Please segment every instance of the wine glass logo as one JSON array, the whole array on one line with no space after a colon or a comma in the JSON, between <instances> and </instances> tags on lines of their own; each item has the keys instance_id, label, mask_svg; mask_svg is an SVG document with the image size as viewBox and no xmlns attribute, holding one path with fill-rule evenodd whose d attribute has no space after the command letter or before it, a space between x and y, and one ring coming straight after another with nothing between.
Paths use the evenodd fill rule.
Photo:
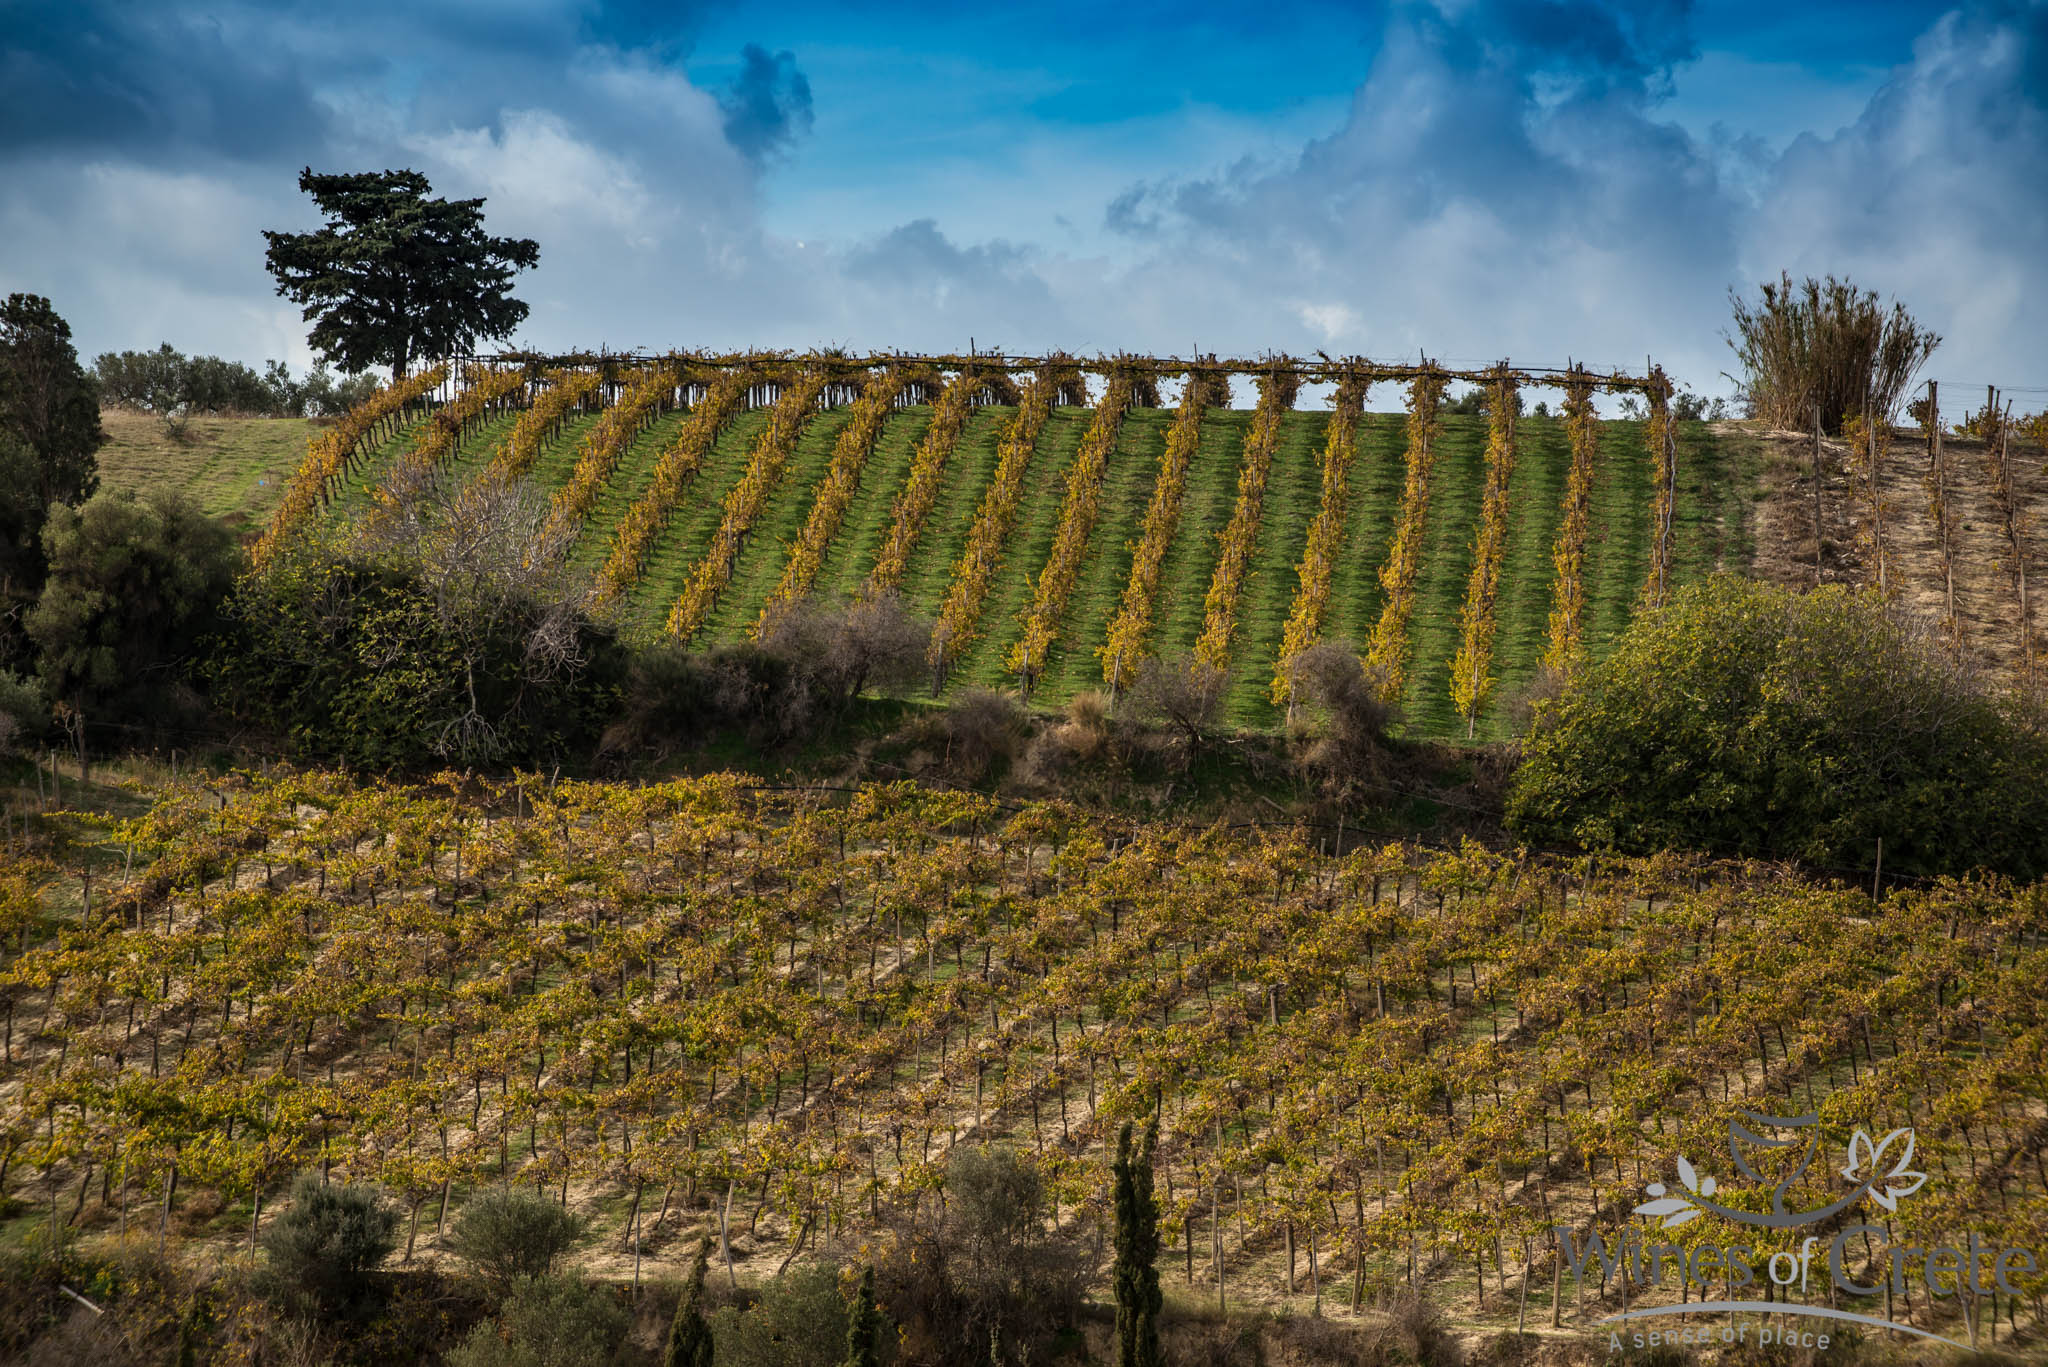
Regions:
<instances>
[{"instance_id":1,"label":"wine glass logo","mask_svg":"<svg viewBox=\"0 0 2048 1367\"><path fill-rule=\"evenodd\" d=\"M1652 1199L1633 1208L1635 1214L1662 1217L1662 1227L1671 1228L1706 1214L1720 1215L1740 1223L1771 1228L1790 1228L1822 1221L1868 1196L1887 1211L1925 1184L1927 1174L1910 1169L1917 1143L1912 1128L1896 1128L1875 1141L1861 1126L1852 1134L1841 1175L1855 1185L1849 1194L1821 1208L1801 1211L1787 1210L1786 1195L1803 1178L1819 1154L1821 1138L1817 1114L1779 1118L1743 1110L1729 1124L1729 1152L1737 1170L1745 1179L1770 1188L1770 1212L1753 1212L1727 1206L1713 1199L1720 1187L1714 1175L1701 1175L1686 1156L1676 1160L1684 1194L1671 1193L1663 1183L1650 1183L1645 1190ZM1775 1182L1758 1171L1759 1166L1783 1173Z\"/></svg>"}]
</instances>

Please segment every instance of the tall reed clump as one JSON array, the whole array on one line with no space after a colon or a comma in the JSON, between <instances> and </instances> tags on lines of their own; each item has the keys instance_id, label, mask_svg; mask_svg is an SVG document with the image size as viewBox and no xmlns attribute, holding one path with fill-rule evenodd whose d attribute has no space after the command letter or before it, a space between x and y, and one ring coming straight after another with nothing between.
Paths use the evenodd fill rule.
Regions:
<instances>
[{"instance_id":1,"label":"tall reed clump","mask_svg":"<svg viewBox=\"0 0 2048 1367\"><path fill-rule=\"evenodd\" d=\"M1784 273L1778 283L1764 283L1755 302L1730 293L1736 333L1727 339L1742 366L1750 414L1780 428L1808 429L1817 406L1824 431L1839 436L1847 416L1873 414L1888 422L1915 375L1942 339L1919 323L1896 301L1885 311L1874 291L1860 291L1847 279L1809 277L1797 285Z\"/></svg>"}]
</instances>

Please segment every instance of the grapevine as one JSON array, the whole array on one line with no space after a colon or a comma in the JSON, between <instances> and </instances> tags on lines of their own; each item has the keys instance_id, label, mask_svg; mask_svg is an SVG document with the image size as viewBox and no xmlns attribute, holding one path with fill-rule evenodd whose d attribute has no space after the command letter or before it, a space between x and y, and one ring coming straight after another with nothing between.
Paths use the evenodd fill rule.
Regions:
<instances>
[{"instance_id":1,"label":"grapevine","mask_svg":"<svg viewBox=\"0 0 2048 1367\"><path fill-rule=\"evenodd\" d=\"M932 372L898 368L871 382L853 406L852 416L837 438L829 466L798 539L756 623L753 631L757 638L780 606L807 596L823 561L826 549L838 531L884 423L900 396L933 382Z\"/></svg>"},{"instance_id":2,"label":"grapevine","mask_svg":"<svg viewBox=\"0 0 2048 1367\"><path fill-rule=\"evenodd\" d=\"M1066 478L1065 493L1051 551L1037 581L1033 598L1023 615L1024 633L1010 653L1007 667L1025 680L1025 692L1044 667L1047 654L1057 635L1058 623L1080 572L1082 554L1097 517L1103 478L1116 445L1124 416L1134 398L1133 378L1124 371L1114 371Z\"/></svg>"},{"instance_id":3,"label":"grapevine","mask_svg":"<svg viewBox=\"0 0 2048 1367\"><path fill-rule=\"evenodd\" d=\"M1016 515L1026 471L1039 434L1057 393L1082 383L1071 362L1053 356L1025 391L1017 412L1000 438L996 466L990 485L982 499L953 573L928 650L935 678L941 678L967 644Z\"/></svg>"},{"instance_id":4,"label":"grapevine","mask_svg":"<svg viewBox=\"0 0 2048 1367\"><path fill-rule=\"evenodd\" d=\"M1333 397L1332 412L1322 464L1321 500L1317 515L1310 525L1297 573L1298 587L1286 626L1271 688L1271 699L1276 706L1287 704L1291 696L1293 658L1313 644L1319 635L1330 595L1333 576L1343 545L1350 470L1355 457L1357 429L1371 382L1346 374Z\"/></svg>"},{"instance_id":5,"label":"grapevine","mask_svg":"<svg viewBox=\"0 0 2048 1367\"><path fill-rule=\"evenodd\" d=\"M1188 467L1196 448L1204 407L1228 404L1227 382L1204 371L1191 370L1161 455L1159 470L1119 610L1097 652L1103 663L1105 681L1119 691L1133 682L1149 631L1161 567L1178 527L1180 507Z\"/></svg>"},{"instance_id":6,"label":"grapevine","mask_svg":"<svg viewBox=\"0 0 2048 1367\"><path fill-rule=\"evenodd\" d=\"M506 478L520 478L530 473L542 448L555 437L567 415L599 393L604 379L598 371L586 369L558 369L548 373L545 386L538 391L493 459L493 467Z\"/></svg>"},{"instance_id":7,"label":"grapevine","mask_svg":"<svg viewBox=\"0 0 2048 1367\"><path fill-rule=\"evenodd\" d=\"M1260 523L1266 483L1277 444L1281 414L1291 408L1299 389L1299 379L1291 371L1275 370L1258 377L1259 401L1246 440L1233 514L1219 538L1221 551L1205 600L1205 625L1193 652L1201 663L1220 670L1228 665L1230 640L1235 630L1238 600Z\"/></svg>"},{"instance_id":8,"label":"grapevine","mask_svg":"<svg viewBox=\"0 0 2048 1367\"><path fill-rule=\"evenodd\" d=\"M407 410L422 402L447 379L448 368L445 364L429 368L377 391L311 442L306 456L295 470L278 507L252 552L252 562L259 569L276 557L286 540L310 519L367 444L397 424Z\"/></svg>"},{"instance_id":9,"label":"grapevine","mask_svg":"<svg viewBox=\"0 0 2048 1367\"><path fill-rule=\"evenodd\" d=\"M1583 658L1582 634L1585 605L1584 569L1598 436L1591 381L1580 366L1574 368L1567 382L1564 415L1572 455L1553 554L1556 572L1544 667L1561 679L1575 673Z\"/></svg>"},{"instance_id":10,"label":"grapevine","mask_svg":"<svg viewBox=\"0 0 2048 1367\"><path fill-rule=\"evenodd\" d=\"M685 379L677 363L666 361L649 366L640 373L589 431L568 480L555 491L550 510L550 532L579 529L629 444L655 417Z\"/></svg>"},{"instance_id":11,"label":"grapevine","mask_svg":"<svg viewBox=\"0 0 2048 1367\"><path fill-rule=\"evenodd\" d=\"M1433 442L1439 426L1438 407L1447 381L1443 373L1430 366L1410 379L1404 491L1387 559L1378 572L1386 598L1369 645L1366 666L1379 682L1382 700L1393 702L1402 695L1408 658L1408 623L1414 607L1414 586L1420 563L1434 461Z\"/></svg>"},{"instance_id":12,"label":"grapevine","mask_svg":"<svg viewBox=\"0 0 2048 1367\"><path fill-rule=\"evenodd\" d=\"M703 558L697 564L667 618L665 630L675 639L687 641L702 625L729 579L747 534L773 490L802 429L832 375L822 367L807 369L786 382L754 447L744 474L724 500L722 520Z\"/></svg>"},{"instance_id":13,"label":"grapevine","mask_svg":"<svg viewBox=\"0 0 2048 1367\"><path fill-rule=\"evenodd\" d=\"M1492 692L1491 660L1500 572L1505 553L1509 491L1516 454L1515 431L1519 392L1504 363L1489 388L1489 437L1486 455L1486 474L1480 526L1475 539L1472 568L1460 617L1461 647L1450 663L1450 693L1460 714L1466 719L1468 740L1474 733L1477 717Z\"/></svg>"},{"instance_id":14,"label":"grapevine","mask_svg":"<svg viewBox=\"0 0 2048 1367\"><path fill-rule=\"evenodd\" d=\"M1669 402L1673 387L1660 368L1652 369L1649 390L1649 418L1645 428L1646 442L1655 471L1652 511L1653 539L1650 572L1645 591L1646 600L1652 607L1662 603L1670 586L1673 518L1675 490L1675 446Z\"/></svg>"},{"instance_id":15,"label":"grapevine","mask_svg":"<svg viewBox=\"0 0 2048 1367\"><path fill-rule=\"evenodd\" d=\"M519 369L494 369L474 364L465 369L463 388L454 400L432 413L410 450L400 457L397 471L400 481L407 472L430 472L455 455L463 441L490 410L526 393L526 373Z\"/></svg>"},{"instance_id":16,"label":"grapevine","mask_svg":"<svg viewBox=\"0 0 2048 1367\"><path fill-rule=\"evenodd\" d=\"M1991 395L1972 425L1985 444L1986 466L1993 503L1999 515L2004 563L2014 586L2018 609L2018 629L2023 679L2031 686L2034 672L2033 627L2028 581L2028 525L2014 485L2009 443L2014 425L2008 413L1999 409L1995 393Z\"/></svg>"},{"instance_id":17,"label":"grapevine","mask_svg":"<svg viewBox=\"0 0 2048 1367\"><path fill-rule=\"evenodd\" d=\"M612 545L597 577L596 596L600 603L615 601L638 581L651 548L683 496L684 489L702 467L718 435L744 401L750 388L763 380L761 371L732 369L713 379L668 446L657 457L649 486L614 529Z\"/></svg>"},{"instance_id":18,"label":"grapevine","mask_svg":"<svg viewBox=\"0 0 2048 1367\"><path fill-rule=\"evenodd\" d=\"M896 589L923 524L937 498L944 469L963 428L975 396L990 384L988 378L971 371L961 371L947 384L936 403L930 425L915 452L907 480L894 505L889 532L863 588L863 597L874 597Z\"/></svg>"},{"instance_id":19,"label":"grapevine","mask_svg":"<svg viewBox=\"0 0 2048 1367\"><path fill-rule=\"evenodd\" d=\"M536 1181L593 1209L624 1209L641 1182L676 1185L639 1231L653 1249L695 1238L730 1182L746 1199L755 1246L793 1249L807 1225L856 1233L931 1198L957 1145L1007 1144L1032 1154L1070 1217L1106 1214L1109 1152L1124 1121L1157 1122L1163 1244L1240 1299L1308 1298L1348 1280L1353 1307L1475 1275L1482 1304L1549 1265L1548 1230L1618 1240L1647 1185L1724 1148L1740 1114L1822 1114L1834 1142L1875 1123L1915 1126L1929 1190L1889 1211L1897 1242L1929 1245L1958 1227L2021 1243L2048 1215L2039 1123L2048 1035L2048 907L2038 887L1953 879L1888 894L1879 915L1864 891L1759 865L1366 846L1337 853L1303 831L1182 827L890 783L839 794L760 790L730 774L636 786L444 777L406 786L285 772L169 791L132 821L61 814L82 843L0 853L0 1196L79 1203L87 1227L200 1194L259 1201L304 1165L390 1188L431 1227L449 1188ZM1626 1292L1590 1277L1575 1323L1589 1325L1630 1296L1676 1304L1675 1286ZM1961 1333L1954 1301L1917 1297L1896 1320ZM1817 1163L1787 1208L1819 1206L1841 1183ZM1861 1244L1850 1243L1852 1271L1874 1284Z\"/></svg>"}]
</instances>

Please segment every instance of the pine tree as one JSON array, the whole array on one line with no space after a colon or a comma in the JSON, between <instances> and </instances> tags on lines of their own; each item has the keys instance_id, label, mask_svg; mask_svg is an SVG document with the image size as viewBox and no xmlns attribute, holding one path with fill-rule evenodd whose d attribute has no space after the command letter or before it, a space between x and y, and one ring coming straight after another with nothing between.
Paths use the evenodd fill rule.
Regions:
<instances>
[{"instance_id":1,"label":"pine tree","mask_svg":"<svg viewBox=\"0 0 2048 1367\"><path fill-rule=\"evenodd\" d=\"M663 1359L663 1367L711 1367L713 1360L713 1341L709 1326L703 1315L701 1303L708 1266L710 1239L708 1234L701 1238L693 1268L672 1324Z\"/></svg>"},{"instance_id":2,"label":"pine tree","mask_svg":"<svg viewBox=\"0 0 2048 1367\"><path fill-rule=\"evenodd\" d=\"M1132 1127L1127 1122L1121 1131L1114 1168L1115 1236L1114 1292L1117 1309L1118 1367L1158 1367L1161 1361L1157 1319L1162 1300L1155 1263L1159 1249L1157 1201L1153 1193L1152 1153L1156 1140L1156 1127L1149 1128L1134 1152Z\"/></svg>"},{"instance_id":3,"label":"pine tree","mask_svg":"<svg viewBox=\"0 0 2048 1367\"><path fill-rule=\"evenodd\" d=\"M850 1317L847 1340L847 1354L842 1367L881 1367L877 1342L882 1326L882 1319L875 1302L873 1266L864 1268L856 1299Z\"/></svg>"}]
</instances>

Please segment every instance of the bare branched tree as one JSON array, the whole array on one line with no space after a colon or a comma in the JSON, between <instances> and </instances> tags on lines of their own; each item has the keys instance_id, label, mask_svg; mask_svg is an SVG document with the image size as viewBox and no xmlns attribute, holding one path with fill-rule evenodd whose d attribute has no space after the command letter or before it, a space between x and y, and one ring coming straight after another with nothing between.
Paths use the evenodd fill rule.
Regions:
<instances>
[{"instance_id":1,"label":"bare branched tree","mask_svg":"<svg viewBox=\"0 0 2048 1367\"><path fill-rule=\"evenodd\" d=\"M1172 728L1183 738L1189 758L1206 747L1220 712L1227 678L1224 669L1198 661L1191 653L1182 652L1168 656L1147 658L1140 667L1132 692L1132 703L1141 716Z\"/></svg>"},{"instance_id":2,"label":"bare branched tree","mask_svg":"<svg viewBox=\"0 0 2048 1367\"><path fill-rule=\"evenodd\" d=\"M434 748L451 759L490 755L497 745L496 729L478 699L476 670L495 644L515 635L520 643L523 680L536 685L558 679L584 666L587 584L569 567L568 552L574 533L549 519L549 500L527 480L508 480L488 469L464 481L452 480L442 471L402 462L380 488L378 514L365 520L360 533L362 552L398 561L411 571L432 601L441 626L459 646L466 664L469 708L444 723Z\"/></svg>"}]
</instances>

